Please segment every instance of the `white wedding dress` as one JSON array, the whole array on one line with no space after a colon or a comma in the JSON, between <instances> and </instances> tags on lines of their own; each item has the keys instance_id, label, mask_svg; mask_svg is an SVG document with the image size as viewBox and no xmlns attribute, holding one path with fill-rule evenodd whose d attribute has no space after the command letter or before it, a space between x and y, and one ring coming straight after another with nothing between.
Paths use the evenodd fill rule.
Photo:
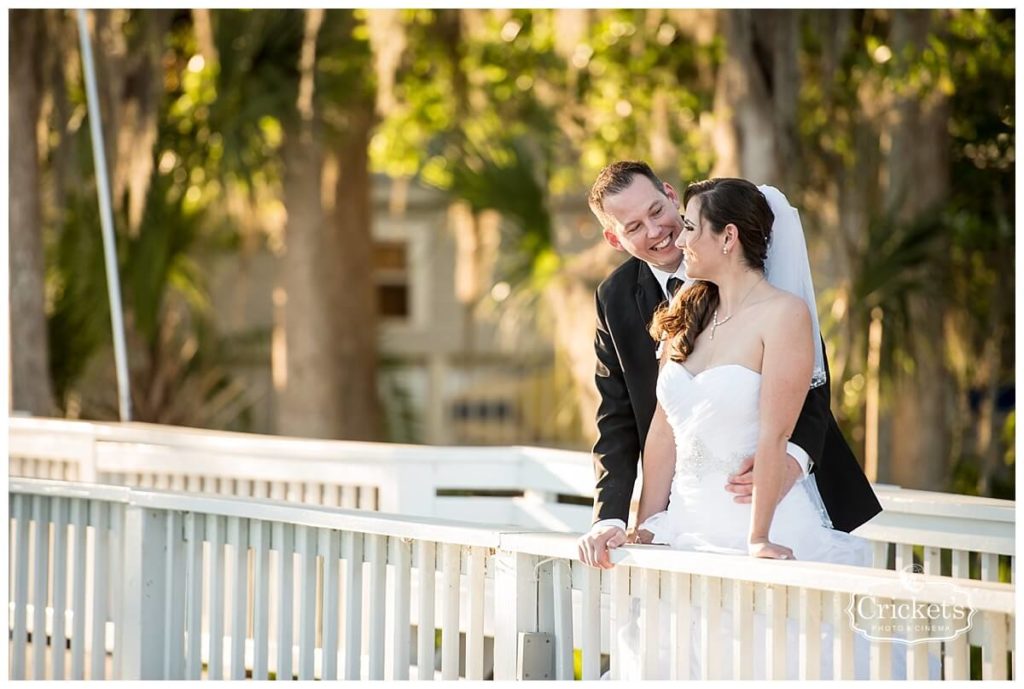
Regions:
<instances>
[{"instance_id":1,"label":"white wedding dress","mask_svg":"<svg viewBox=\"0 0 1024 689\"><path fill-rule=\"evenodd\" d=\"M738 364L719 365L693 375L681 364L670 360L662 367L657 384L657 397L666 414L677 444L676 463L667 510L651 516L639 527L654 533L653 543L667 544L674 548L748 556L746 546L752 505L736 503L725 489L728 474L735 472L744 459L754 455L758 439L761 374ZM872 554L867 540L823 526L821 502L810 477L796 484L777 505L770 529L770 541L791 548L797 560L869 566ZM639 679L640 662L638 643L637 609L634 602L634 617L618 630L620 679ZM764 618L759 613L754 619L754 677L764 678ZM855 677L868 677L869 644L855 633ZM691 661L692 679L699 679L699 608L693 608ZM822 626L822 678L832 677L831 626ZM788 675L796 679L798 630L792 621L787 634ZM731 614L722 614L719 633L725 635L723 667L731 667ZM663 625L660 679L668 679L668 610L659 616ZM893 678L905 676L905 661L897 648L893 650Z\"/></svg>"},{"instance_id":2,"label":"white wedding dress","mask_svg":"<svg viewBox=\"0 0 1024 689\"><path fill-rule=\"evenodd\" d=\"M654 543L664 543L679 548L746 555L751 505L734 502L732 494L724 490L728 475L736 471L743 460L754 455L758 441L761 374L738 364L718 365L693 376L682 364L669 360L663 367L657 382L657 396L672 429L676 445L676 464L668 509L651 517L641 526L655 535ZM770 530L771 542L792 548L795 559L869 566L872 551L866 540L822 526L822 515L808 484L801 482L790 490L776 507Z\"/></svg>"}]
</instances>

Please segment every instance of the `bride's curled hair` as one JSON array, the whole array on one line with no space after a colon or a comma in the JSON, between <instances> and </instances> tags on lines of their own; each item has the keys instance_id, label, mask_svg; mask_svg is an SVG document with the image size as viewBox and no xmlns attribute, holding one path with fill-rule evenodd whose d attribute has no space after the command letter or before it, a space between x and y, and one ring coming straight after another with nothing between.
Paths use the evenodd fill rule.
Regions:
<instances>
[{"instance_id":1,"label":"bride's curled hair","mask_svg":"<svg viewBox=\"0 0 1024 689\"><path fill-rule=\"evenodd\" d=\"M700 197L701 232L707 229L720 236L728 223L737 226L743 262L752 269L764 272L774 215L766 198L752 182L737 178L716 178L689 184L684 193L682 203L684 210L691 199ZM651 336L658 341L666 340L672 361L684 362L692 351L696 338L711 323L712 315L719 305L718 285L706 281L698 280L655 313L649 329Z\"/></svg>"}]
</instances>

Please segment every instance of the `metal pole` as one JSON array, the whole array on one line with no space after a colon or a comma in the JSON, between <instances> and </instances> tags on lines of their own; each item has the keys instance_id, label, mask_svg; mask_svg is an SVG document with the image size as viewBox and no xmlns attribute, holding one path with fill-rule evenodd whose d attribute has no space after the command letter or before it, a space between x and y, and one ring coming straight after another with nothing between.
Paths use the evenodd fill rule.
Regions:
<instances>
[{"instance_id":1,"label":"metal pole","mask_svg":"<svg viewBox=\"0 0 1024 689\"><path fill-rule=\"evenodd\" d=\"M89 119L95 165L108 290L118 386L120 421L131 421L131 404L122 308L114 229L101 120L92 52L85 9L78 9L77 14L87 98Z\"/></svg>"}]
</instances>

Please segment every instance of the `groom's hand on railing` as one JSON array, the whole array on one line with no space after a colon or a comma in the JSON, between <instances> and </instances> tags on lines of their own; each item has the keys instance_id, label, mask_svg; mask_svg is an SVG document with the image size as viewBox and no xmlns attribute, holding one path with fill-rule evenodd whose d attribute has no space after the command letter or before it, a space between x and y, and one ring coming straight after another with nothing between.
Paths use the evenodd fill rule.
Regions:
<instances>
[{"instance_id":1,"label":"groom's hand on railing","mask_svg":"<svg viewBox=\"0 0 1024 689\"><path fill-rule=\"evenodd\" d=\"M754 457L752 456L744 460L737 471L729 475L725 490L735 495L734 502L746 504L751 502L753 487L753 471ZM798 461L790 455L785 455L787 459L780 498L784 497L800 478L804 477L803 471Z\"/></svg>"},{"instance_id":2,"label":"groom's hand on railing","mask_svg":"<svg viewBox=\"0 0 1024 689\"><path fill-rule=\"evenodd\" d=\"M617 526L611 526L597 524L587 533L582 536L578 541L579 559L584 563L590 566L605 569L610 569L614 566L610 559L610 549L619 547L627 543L627 535L625 531Z\"/></svg>"}]
</instances>

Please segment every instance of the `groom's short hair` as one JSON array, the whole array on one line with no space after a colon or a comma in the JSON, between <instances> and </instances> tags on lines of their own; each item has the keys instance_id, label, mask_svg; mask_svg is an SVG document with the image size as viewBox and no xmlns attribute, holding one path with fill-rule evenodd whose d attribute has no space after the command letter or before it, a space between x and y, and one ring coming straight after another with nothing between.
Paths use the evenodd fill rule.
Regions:
<instances>
[{"instance_id":1,"label":"groom's short hair","mask_svg":"<svg viewBox=\"0 0 1024 689\"><path fill-rule=\"evenodd\" d=\"M598 218L604 226L608 225L604 211L604 200L608 196L620 193L632 184L636 176L641 175L650 180L658 191L664 191L664 184L649 165L643 161L617 161L606 166L600 173L592 186L588 195L588 203L592 211Z\"/></svg>"}]
</instances>

